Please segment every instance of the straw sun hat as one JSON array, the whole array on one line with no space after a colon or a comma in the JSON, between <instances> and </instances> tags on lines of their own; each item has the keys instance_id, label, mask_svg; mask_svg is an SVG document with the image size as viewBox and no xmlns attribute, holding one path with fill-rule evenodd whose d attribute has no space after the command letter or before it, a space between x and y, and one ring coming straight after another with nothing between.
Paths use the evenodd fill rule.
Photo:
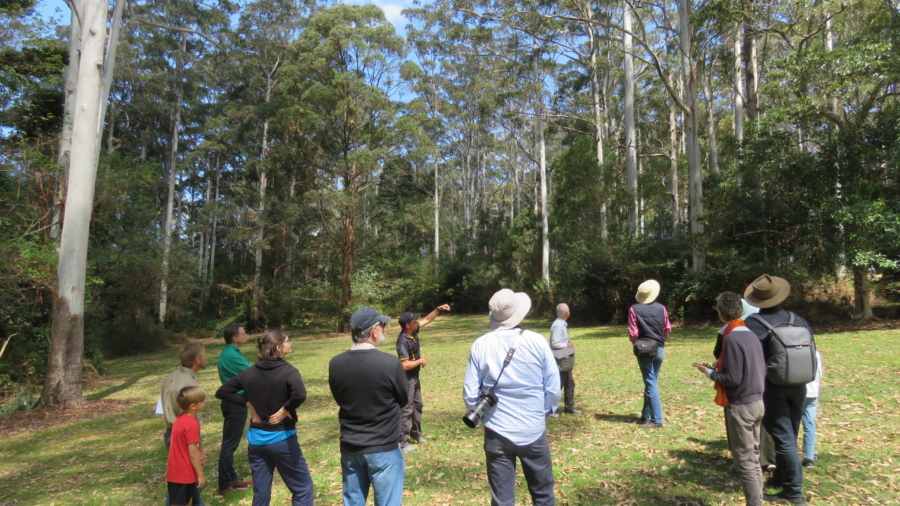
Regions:
<instances>
[{"instance_id":1,"label":"straw sun hat","mask_svg":"<svg viewBox=\"0 0 900 506\"><path fill-rule=\"evenodd\" d=\"M654 302L658 296L660 291L660 285L656 280L650 279L640 284L637 291L636 296L637 303L650 304Z\"/></svg>"}]
</instances>

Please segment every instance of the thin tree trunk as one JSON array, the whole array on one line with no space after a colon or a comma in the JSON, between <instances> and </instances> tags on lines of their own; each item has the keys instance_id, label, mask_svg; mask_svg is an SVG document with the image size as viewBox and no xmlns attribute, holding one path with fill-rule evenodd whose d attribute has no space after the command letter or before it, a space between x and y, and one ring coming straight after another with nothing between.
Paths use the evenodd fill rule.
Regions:
<instances>
[{"instance_id":1,"label":"thin tree trunk","mask_svg":"<svg viewBox=\"0 0 900 506\"><path fill-rule=\"evenodd\" d=\"M259 314L259 303L262 297L261 276L263 257L264 223L265 203L265 197L267 186L267 173L265 167L265 162L267 155L268 142L267 138L269 122L267 119L263 125L262 152L262 157L260 166L261 170L259 180L259 206L256 235L256 248L252 300L251 321L254 325L258 322Z\"/></svg>"},{"instance_id":2,"label":"thin tree trunk","mask_svg":"<svg viewBox=\"0 0 900 506\"><path fill-rule=\"evenodd\" d=\"M174 203L176 196L177 159L183 97L183 81L184 53L186 49L186 34L181 34L181 50L178 56L176 72L176 101L172 116L172 136L170 144L169 158L167 163L169 171L168 192L166 206L166 216L163 234L163 259L162 257L158 318L159 324L164 326L167 310L168 276L172 237Z\"/></svg>"},{"instance_id":3,"label":"thin tree trunk","mask_svg":"<svg viewBox=\"0 0 900 506\"><path fill-rule=\"evenodd\" d=\"M595 154L597 163L598 177L600 192L600 229L601 239L605 241L608 237L608 227L606 219L606 209L608 200L604 170L603 125L603 114L601 105L601 86L599 80L599 70L597 64L597 57L600 47L593 26L587 26L588 32L590 37L591 65L590 69L592 101L594 115L595 137ZM590 4L588 4L589 16L592 20L593 14Z\"/></svg>"},{"instance_id":4,"label":"thin tree trunk","mask_svg":"<svg viewBox=\"0 0 900 506\"><path fill-rule=\"evenodd\" d=\"M745 91L744 95L746 102L746 108L748 119L755 122L759 118L758 105L758 85L757 78L758 62L757 47L755 37L755 32L748 23L745 27L745 37L743 43L742 57L743 57L745 77Z\"/></svg>"},{"instance_id":5,"label":"thin tree trunk","mask_svg":"<svg viewBox=\"0 0 900 506\"><path fill-rule=\"evenodd\" d=\"M709 146L709 170L714 174L718 174L720 171L718 164L718 158L716 132L716 122L714 110L714 102L712 94L711 77L711 71L707 71L703 77L702 81L707 111L707 130Z\"/></svg>"},{"instance_id":6,"label":"thin tree trunk","mask_svg":"<svg viewBox=\"0 0 900 506\"><path fill-rule=\"evenodd\" d=\"M734 73L733 100L734 133L737 141L738 146L743 145L744 131L744 123L743 119L744 109L743 97L744 89L744 83L742 67L742 55L743 37L742 26L738 25L735 31L735 38L733 47L734 63L733 69Z\"/></svg>"},{"instance_id":7,"label":"thin tree trunk","mask_svg":"<svg viewBox=\"0 0 900 506\"><path fill-rule=\"evenodd\" d=\"M680 237L681 221L681 216L679 194L678 161L678 150L676 106L674 100L670 99L668 108L669 140L669 152L668 156L670 164L670 192L672 199L672 232L674 241L678 242Z\"/></svg>"},{"instance_id":8,"label":"thin tree trunk","mask_svg":"<svg viewBox=\"0 0 900 506\"><path fill-rule=\"evenodd\" d=\"M440 258L440 226L439 222L440 214L439 174L439 165L437 157L435 157L434 164L434 251L435 273L437 275Z\"/></svg>"},{"instance_id":9,"label":"thin tree trunk","mask_svg":"<svg viewBox=\"0 0 900 506\"><path fill-rule=\"evenodd\" d=\"M684 112L684 127L689 169L689 189L690 219L693 244L693 271L698 272L705 271L706 257L702 242L703 228L701 217L703 212L702 197L702 175L698 133L697 104L696 69L693 64L692 49L692 28L690 24L691 5L690 0L679 0L679 19L682 62L684 73L684 101L688 110Z\"/></svg>"},{"instance_id":10,"label":"thin tree trunk","mask_svg":"<svg viewBox=\"0 0 900 506\"><path fill-rule=\"evenodd\" d=\"M46 404L60 403L69 404L83 404L82 385L84 334L84 302L89 234L97 167L95 160L99 145L96 141L100 103L108 98L99 95L102 65L79 65L72 112L72 136L66 197L65 220L62 228L57 276L58 284L51 315L52 323L48 364L41 400ZM81 37L80 55L86 62L103 62L106 37L107 4L98 0L86 0L81 4L84 27Z\"/></svg>"},{"instance_id":11,"label":"thin tree trunk","mask_svg":"<svg viewBox=\"0 0 900 506\"><path fill-rule=\"evenodd\" d=\"M638 231L637 154L634 109L634 77L632 23L631 5L627 2L623 2L623 20L624 28L623 37L624 53L623 57L624 63L624 110L626 177L628 197L628 230L631 235L637 235Z\"/></svg>"}]
</instances>

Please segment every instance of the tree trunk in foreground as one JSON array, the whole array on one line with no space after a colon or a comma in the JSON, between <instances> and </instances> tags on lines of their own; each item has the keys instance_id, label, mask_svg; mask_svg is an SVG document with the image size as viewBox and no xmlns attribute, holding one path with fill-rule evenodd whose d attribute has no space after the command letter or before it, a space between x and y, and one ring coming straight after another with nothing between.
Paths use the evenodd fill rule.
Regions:
<instances>
[{"instance_id":1,"label":"tree trunk in foreground","mask_svg":"<svg viewBox=\"0 0 900 506\"><path fill-rule=\"evenodd\" d=\"M98 0L86 0L80 5L83 24L81 54L76 87L74 98L77 102L73 112L72 140L66 198L65 217L62 228L58 268L58 287L53 307L49 358L42 396L43 403L79 404L84 402L82 393L85 279L91 215L97 168L96 152L99 148L96 133L99 129L101 102L108 97L100 97L101 78L106 40L107 3Z\"/></svg>"}]
</instances>

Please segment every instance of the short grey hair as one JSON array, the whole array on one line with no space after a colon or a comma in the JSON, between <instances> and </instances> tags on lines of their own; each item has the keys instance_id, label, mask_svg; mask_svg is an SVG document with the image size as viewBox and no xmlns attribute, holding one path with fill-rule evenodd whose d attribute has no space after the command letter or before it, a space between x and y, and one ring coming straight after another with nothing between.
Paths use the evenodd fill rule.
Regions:
<instances>
[{"instance_id":1,"label":"short grey hair","mask_svg":"<svg viewBox=\"0 0 900 506\"><path fill-rule=\"evenodd\" d=\"M733 292L724 292L717 297L716 308L729 321L741 318L743 314L743 307L740 295Z\"/></svg>"},{"instance_id":2,"label":"short grey hair","mask_svg":"<svg viewBox=\"0 0 900 506\"><path fill-rule=\"evenodd\" d=\"M558 317L561 318L565 316L570 310L569 311L569 306L565 303L561 303L556 307Z\"/></svg>"},{"instance_id":3,"label":"short grey hair","mask_svg":"<svg viewBox=\"0 0 900 506\"><path fill-rule=\"evenodd\" d=\"M359 344L368 341L371 337L372 330L379 324L377 323L365 329L357 330L352 331L351 335L353 342Z\"/></svg>"}]
</instances>

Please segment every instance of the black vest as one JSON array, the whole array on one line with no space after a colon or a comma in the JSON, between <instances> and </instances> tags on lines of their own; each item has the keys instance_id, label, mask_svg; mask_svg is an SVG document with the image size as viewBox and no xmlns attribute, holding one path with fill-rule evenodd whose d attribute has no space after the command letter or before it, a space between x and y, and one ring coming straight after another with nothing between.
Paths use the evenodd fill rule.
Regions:
<instances>
[{"instance_id":1,"label":"black vest","mask_svg":"<svg viewBox=\"0 0 900 506\"><path fill-rule=\"evenodd\" d=\"M664 306L658 302L654 302L650 304L636 303L632 307L636 315L637 325L640 337L652 338L658 342L659 346L664 346L665 342L665 320L666 310Z\"/></svg>"}]
</instances>

